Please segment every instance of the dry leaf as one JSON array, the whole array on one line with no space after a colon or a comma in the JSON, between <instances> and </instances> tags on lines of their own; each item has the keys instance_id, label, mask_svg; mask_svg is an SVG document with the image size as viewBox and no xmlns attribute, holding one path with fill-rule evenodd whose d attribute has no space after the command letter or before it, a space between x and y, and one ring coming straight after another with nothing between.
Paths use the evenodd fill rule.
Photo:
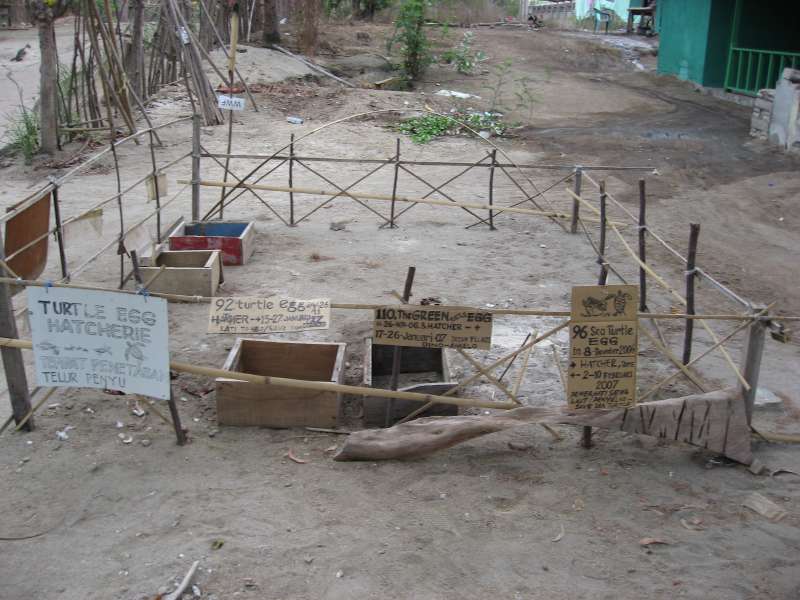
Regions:
<instances>
[{"instance_id":1,"label":"dry leaf","mask_svg":"<svg viewBox=\"0 0 800 600\"><path fill-rule=\"evenodd\" d=\"M550 541L554 542L558 542L562 539L565 534L565 530L563 524L560 524L560 531L558 535Z\"/></svg>"},{"instance_id":2,"label":"dry leaf","mask_svg":"<svg viewBox=\"0 0 800 600\"><path fill-rule=\"evenodd\" d=\"M300 464L304 464L308 463L308 461L294 456L291 450L288 450L285 456L294 462Z\"/></svg>"},{"instance_id":3,"label":"dry leaf","mask_svg":"<svg viewBox=\"0 0 800 600\"><path fill-rule=\"evenodd\" d=\"M702 531L707 529L701 525L702 520L695 518L688 522L686 519L680 519L681 525L686 529L690 531Z\"/></svg>"},{"instance_id":4,"label":"dry leaf","mask_svg":"<svg viewBox=\"0 0 800 600\"><path fill-rule=\"evenodd\" d=\"M646 537L639 540L639 545L645 547L652 545L668 545L671 543L667 541L659 538Z\"/></svg>"}]
</instances>

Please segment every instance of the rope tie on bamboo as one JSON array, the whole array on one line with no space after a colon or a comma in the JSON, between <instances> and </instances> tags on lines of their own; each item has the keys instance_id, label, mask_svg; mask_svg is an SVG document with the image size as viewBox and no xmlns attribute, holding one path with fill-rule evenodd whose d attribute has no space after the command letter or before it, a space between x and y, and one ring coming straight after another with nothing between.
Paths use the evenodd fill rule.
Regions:
<instances>
[{"instance_id":1,"label":"rope tie on bamboo","mask_svg":"<svg viewBox=\"0 0 800 600\"><path fill-rule=\"evenodd\" d=\"M697 266L693 268L685 271L685 275L689 276L690 275L696 276L700 274L699 273Z\"/></svg>"}]
</instances>

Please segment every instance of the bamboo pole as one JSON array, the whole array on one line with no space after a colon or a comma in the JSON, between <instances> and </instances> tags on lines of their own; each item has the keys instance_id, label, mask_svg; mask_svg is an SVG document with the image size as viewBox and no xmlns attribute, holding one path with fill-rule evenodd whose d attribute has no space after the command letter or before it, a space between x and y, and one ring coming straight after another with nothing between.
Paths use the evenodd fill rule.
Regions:
<instances>
[{"instance_id":1,"label":"bamboo pole","mask_svg":"<svg viewBox=\"0 0 800 600\"><path fill-rule=\"evenodd\" d=\"M461 349L456 349L458 354L468 362L488 380L516 404L521 406L521 403L518 399L515 392L510 390L500 381L490 373L476 360Z\"/></svg>"},{"instance_id":2,"label":"bamboo pole","mask_svg":"<svg viewBox=\"0 0 800 600\"><path fill-rule=\"evenodd\" d=\"M459 406L501 409L510 409L518 406L513 402L494 402L470 398L456 398L452 397L401 391L396 391L360 386L340 384L329 382L301 380L281 377L265 376L196 365L177 361L170 361L170 369L175 371L194 374L211 378L221 378L258 384L273 385L297 389L302 389L368 396L447 404ZM0 347L32 350L32 341L28 340L0 337Z\"/></svg>"},{"instance_id":3,"label":"bamboo pole","mask_svg":"<svg viewBox=\"0 0 800 600\"><path fill-rule=\"evenodd\" d=\"M444 201L398 196L394 199L399 202L424 204L486 210L492 210L496 212L508 212L560 219L571 219L570 215L563 213L532 210L528 209L494 206L486 204ZM343 193L311 188L288 188L284 186L270 186L259 184L228 183L218 181L200 180L199 185L208 187L243 188L279 192L292 192L300 194L330 196L331 195L340 195ZM369 200L392 201L392 195L357 193L346 192L346 196L356 199ZM178 184L190 184L189 180L177 180ZM599 219L582 219L588 222L599 222ZM614 223L614 225L626 226L622 223ZM299 163L299 159L295 159Z\"/></svg>"},{"instance_id":4,"label":"bamboo pole","mask_svg":"<svg viewBox=\"0 0 800 600\"><path fill-rule=\"evenodd\" d=\"M742 323L722 339L717 342L698 356L685 365L687 368L693 365L726 342L743 329L749 326L749 323ZM646 393L639 397L639 403L659 390L664 385L668 383L676 377L682 371L676 371L666 378L648 390ZM772 306L772 304L758 311L758 314L765 314Z\"/></svg>"},{"instance_id":5,"label":"bamboo pole","mask_svg":"<svg viewBox=\"0 0 800 600\"><path fill-rule=\"evenodd\" d=\"M654 319L697 319L727 321L743 321L766 320L759 316L731 314L727 315L701 314L694 315L666 313L639 313L637 318ZM138 293L130 290L120 290L98 286L58 282L49 282L38 280L26 280L8 277L0 277L0 283L8 283L17 285L42 287L47 286L102 291L109 291L133 294ZM566 317L571 316L571 311L566 311L518 308L519 309L482 308L480 312L488 312L494 315L517 316ZM178 302L201 303L209 303L216 298L211 297L162 293L150 293L155 297L159 297ZM374 310L386 307L385 303L376 304L370 303L344 303L332 302L331 307L335 309L352 310ZM780 317L770 316L768 320L777 320L796 321L800 320L800 316L794 316ZM406 305L408 310L425 310L431 307L424 305Z\"/></svg>"},{"instance_id":6,"label":"bamboo pole","mask_svg":"<svg viewBox=\"0 0 800 600\"><path fill-rule=\"evenodd\" d=\"M665 346L645 327L638 328L646 335L653 345L677 367L681 370L688 379L702 392L709 392L708 387L690 370Z\"/></svg>"},{"instance_id":7,"label":"bamboo pole","mask_svg":"<svg viewBox=\"0 0 800 600\"><path fill-rule=\"evenodd\" d=\"M565 321L559 325L549 330L526 345L522 345L518 349L507 354L501 357L493 363L485 367L484 370L489 371L510 360L534 345L558 332L569 325L569 321ZM478 379L482 373L477 373L456 384L456 386L445 392L444 396L453 395L456 391ZM430 408L436 402L429 402L398 421L398 424L405 422L412 419Z\"/></svg>"}]
</instances>

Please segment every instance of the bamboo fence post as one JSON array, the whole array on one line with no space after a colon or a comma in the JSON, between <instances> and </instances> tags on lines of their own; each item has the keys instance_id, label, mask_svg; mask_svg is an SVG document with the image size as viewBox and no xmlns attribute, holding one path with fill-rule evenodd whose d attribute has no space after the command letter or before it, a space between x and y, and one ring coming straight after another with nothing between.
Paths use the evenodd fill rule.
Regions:
<instances>
[{"instance_id":1,"label":"bamboo fence post","mask_svg":"<svg viewBox=\"0 0 800 600\"><path fill-rule=\"evenodd\" d=\"M396 199L400 165L400 140L399 136L396 140L396 148L394 173L391 204L390 211L390 219L389 228L396 228L395 219Z\"/></svg>"},{"instance_id":2,"label":"bamboo fence post","mask_svg":"<svg viewBox=\"0 0 800 600\"><path fill-rule=\"evenodd\" d=\"M200 115L196 111L192 116L192 170L191 184L192 188L191 201L191 209L192 221L199 221L200 203L200 162L201 158L200 153L201 149L200 136L201 132L200 125Z\"/></svg>"},{"instance_id":3,"label":"bamboo fence post","mask_svg":"<svg viewBox=\"0 0 800 600\"><path fill-rule=\"evenodd\" d=\"M598 254L597 261L600 267L598 279L598 285L603 286L607 284L608 270L607 264L605 259L606 239L606 225L607 221L606 208L605 180L601 180L599 185L600 193L600 207L599 211L600 217L600 234L598 246ZM582 432L582 445L586 450L592 447L592 426L584 426Z\"/></svg>"},{"instance_id":4,"label":"bamboo fence post","mask_svg":"<svg viewBox=\"0 0 800 600\"><path fill-rule=\"evenodd\" d=\"M639 206L638 229L638 252L639 258L642 263L646 263L646 186L645 181L643 178L638 181L639 191ZM647 308L647 286L646 271L640 267L639 270L639 312L646 312Z\"/></svg>"},{"instance_id":5,"label":"bamboo fence post","mask_svg":"<svg viewBox=\"0 0 800 600\"><path fill-rule=\"evenodd\" d=\"M494 204L493 200L494 196L494 183L495 167L497 163L496 156L497 150L493 149L491 153L491 165L489 171L489 194L488 198L490 207ZM489 212L489 224L491 232L495 230L494 221L494 212L490 208Z\"/></svg>"},{"instance_id":6,"label":"bamboo fence post","mask_svg":"<svg viewBox=\"0 0 800 600\"><path fill-rule=\"evenodd\" d=\"M577 233L579 216L580 205L579 201L573 198L570 233L574 234ZM574 187L574 191L577 196L581 196L582 180L582 168L576 164L574 172L575 176Z\"/></svg>"},{"instance_id":7,"label":"bamboo fence post","mask_svg":"<svg viewBox=\"0 0 800 600\"><path fill-rule=\"evenodd\" d=\"M234 80L235 62L237 50L239 22L238 4L234 4L230 17L230 41L231 49L228 58L228 93L233 94L235 78ZM227 148L226 153L230 155L232 147L232 142L234 115L234 111L229 109ZM225 193L225 188L223 187L220 193L220 201L218 215L221 220L223 216ZM227 182L229 171L230 157L226 156L223 177L223 181Z\"/></svg>"},{"instance_id":8,"label":"bamboo fence post","mask_svg":"<svg viewBox=\"0 0 800 600\"><path fill-rule=\"evenodd\" d=\"M182 426L179 413L175 401L173 392L170 389L170 396L168 402L168 404L178 445L182 446L186 444L187 440L186 432Z\"/></svg>"},{"instance_id":9,"label":"bamboo fence post","mask_svg":"<svg viewBox=\"0 0 800 600\"><path fill-rule=\"evenodd\" d=\"M690 226L690 234L687 258L687 265L685 274L686 292L686 308L685 312L690 315L695 315L695 300L696 258L697 246L700 229L700 225L693 223ZM693 330L694 322L691 318L685 321L685 331L683 353L682 359L685 366L691 359Z\"/></svg>"},{"instance_id":10,"label":"bamboo fence post","mask_svg":"<svg viewBox=\"0 0 800 600\"><path fill-rule=\"evenodd\" d=\"M64 280L69 280L68 265L65 252L65 247L63 233L63 226L60 209L59 194L59 187L56 183L51 181L53 188L51 195L53 204L55 225L55 236L57 241L58 247L62 278Z\"/></svg>"},{"instance_id":11,"label":"bamboo fence post","mask_svg":"<svg viewBox=\"0 0 800 600\"><path fill-rule=\"evenodd\" d=\"M294 152L294 142L295 136L293 132L290 135L288 168L288 177L289 187L293 188L293 174ZM289 191L290 213L289 223L291 227L295 227L294 212L294 191Z\"/></svg>"},{"instance_id":12,"label":"bamboo fence post","mask_svg":"<svg viewBox=\"0 0 800 600\"><path fill-rule=\"evenodd\" d=\"M0 351L14 420L18 425L31 410L30 396L24 362L20 348L2 347ZM7 338L17 338L18 334L9 285L5 282L0 285L0 336ZM0 261L5 257L2 229L0 226ZM34 428L33 419L29 419L24 427L27 432Z\"/></svg>"},{"instance_id":13,"label":"bamboo fence post","mask_svg":"<svg viewBox=\"0 0 800 600\"><path fill-rule=\"evenodd\" d=\"M156 224L157 242L161 243L161 224L160 201L160 193L158 179L158 172L154 148L153 131L151 128L149 131L149 147L151 160L154 197L157 212L156 217Z\"/></svg>"},{"instance_id":14,"label":"bamboo fence post","mask_svg":"<svg viewBox=\"0 0 800 600\"><path fill-rule=\"evenodd\" d=\"M606 237L607 209L606 204L605 181L600 181L600 236L597 261L600 266L600 271L598 279L598 285L606 285L608 276L608 266L605 258L606 244Z\"/></svg>"},{"instance_id":15,"label":"bamboo fence post","mask_svg":"<svg viewBox=\"0 0 800 600\"><path fill-rule=\"evenodd\" d=\"M762 319L753 319L748 328L746 344L742 362L742 369L744 377L749 385L749 389L740 384L740 390L745 402L745 410L748 424L752 421L754 404L757 392L760 369L763 354L767 322ZM767 308L760 307L751 312L753 316L766 314Z\"/></svg>"},{"instance_id":16,"label":"bamboo fence post","mask_svg":"<svg viewBox=\"0 0 800 600\"><path fill-rule=\"evenodd\" d=\"M393 350L393 356L392 369L390 379L390 389L394 391L397 390L400 370L401 366L402 350L401 346L395 346ZM409 266L408 269L401 301L404 304L408 304L411 294L416 269L415 266ZM394 406L394 399L389 399L387 403L387 407L385 419L385 427L391 425L391 418Z\"/></svg>"}]
</instances>

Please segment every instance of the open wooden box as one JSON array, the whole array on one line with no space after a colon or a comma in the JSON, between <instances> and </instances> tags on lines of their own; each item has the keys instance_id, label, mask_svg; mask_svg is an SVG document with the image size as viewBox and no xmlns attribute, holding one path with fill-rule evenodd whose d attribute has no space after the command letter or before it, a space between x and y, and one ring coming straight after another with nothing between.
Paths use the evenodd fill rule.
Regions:
<instances>
[{"instance_id":1,"label":"open wooden box","mask_svg":"<svg viewBox=\"0 0 800 600\"><path fill-rule=\"evenodd\" d=\"M440 395L452 389L457 383L450 380L450 372L444 349L402 347L397 390ZM363 380L363 386L389 389L392 369L395 346L375 344L371 337L365 339L365 350ZM391 403L389 399L376 397L365 397L363 401L363 413L364 425L368 427L382 427L393 424L406 416L424 404L418 401L395 399ZM458 406L438 404L423 412L418 416L450 416L458 414ZM393 408L387 419L390 403Z\"/></svg>"},{"instance_id":2,"label":"open wooden box","mask_svg":"<svg viewBox=\"0 0 800 600\"><path fill-rule=\"evenodd\" d=\"M242 265L246 263L254 251L255 229L253 222L203 221L199 222L181 222L169 236L169 250L220 250L222 254L222 265Z\"/></svg>"},{"instance_id":3,"label":"open wooden box","mask_svg":"<svg viewBox=\"0 0 800 600\"><path fill-rule=\"evenodd\" d=\"M303 426L332 427L337 423L340 406L340 394L332 392L300 389L268 384L256 384L224 378L216 378L217 419L220 425L283 427ZM339 383L343 382L345 343L291 342L280 342L246 338L237 338L223 367L226 371L236 371L260 375Z\"/></svg>"},{"instance_id":4,"label":"open wooden box","mask_svg":"<svg viewBox=\"0 0 800 600\"><path fill-rule=\"evenodd\" d=\"M148 286L149 292L204 296L209 297L214 296L219 285L223 280L221 256L220 252L216 250L200 250L198 251L157 251L151 256L144 258L140 267L142 279L147 282L159 271L161 266L165 266L165 271Z\"/></svg>"}]
</instances>

